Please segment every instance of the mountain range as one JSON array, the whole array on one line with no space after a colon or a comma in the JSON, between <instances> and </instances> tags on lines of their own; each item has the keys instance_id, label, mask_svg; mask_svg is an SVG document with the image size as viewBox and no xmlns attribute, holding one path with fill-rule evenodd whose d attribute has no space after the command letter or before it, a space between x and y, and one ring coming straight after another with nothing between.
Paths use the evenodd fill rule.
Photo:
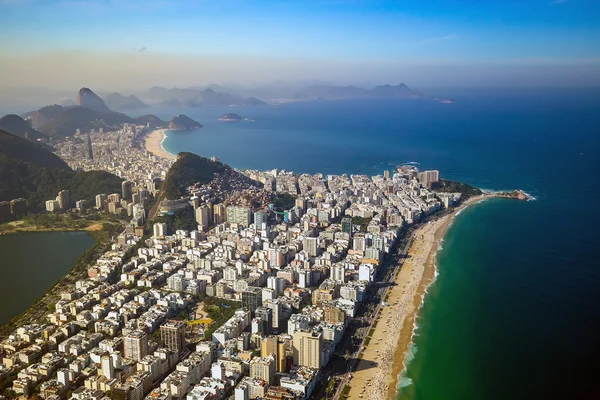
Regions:
<instances>
[{"instance_id":1,"label":"mountain range","mask_svg":"<svg viewBox=\"0 0 600 400\"><path fill-rule=\"evenodd\" d=\"M77 96L77 105L71 106L63 106L56 104L43 107L38 110L29 112L20 116L14 115L9 115L0 119L0 127L10 133L32 140L47 137L63 137L73 135L78 128L83 132L93 129L97 130L101 128L105 130L115 129L126 123L133 123L139 125L147 125L152 128L169 128L169 122L162 120L154 115L150 114L132 118L122 113L110 110L103 100L88 88L81 88ZM117 101L122 105L138 106L143 103L134 96L125 97L115 93L111 96L114 105ZM184 123L187 129L192 125L202 127L198 122L190 120ZM177 119L182 120L187 117L178 114ZM178 125L179 121L175 121L173 125ZM180 129L176 126L171 129Z\"/></svg>"},{"instance_id":2,"label":"mountain range","mask_svg":"<svg viewBox=\"0 0 600 400\"><path fill-rule=\"evenodd\" d=\"M149 106L134 95L124 96L118 93L112 93L104 97L104 101L108 108L112 110L130 110L144 108Z\"/></svg>"},{"instance_id":3,"label":"mountain range","mask_svg":"<svg viewBox=\"0 0 600 400\"><path fill-rule=\"evenodd\" d=\"M210 88L203 89L195 88L187 88L183 89L177 88L173 88L169 89L161 87L153 87L142 96L158 104L173 106L179 106L192 107L212 105L228 105L249 106L262 105L266 104L265 102L253 97L249 97L245 98L238 95L216 91Z\"/></svg>"}]
</instances>

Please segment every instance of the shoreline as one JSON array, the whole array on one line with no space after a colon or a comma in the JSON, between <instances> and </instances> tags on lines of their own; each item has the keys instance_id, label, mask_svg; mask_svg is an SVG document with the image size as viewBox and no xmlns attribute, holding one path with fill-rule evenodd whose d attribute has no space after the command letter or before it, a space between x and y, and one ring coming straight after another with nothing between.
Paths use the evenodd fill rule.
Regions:
<instances>
[{"instance_id":1,"label":"shoreline","mask_svg":"<svg viewBox=\"0 0 600 400\"><path fill-rule=\"evenodd\" d=\"M12 229L0 230L0 235L7 235L23 233L52 232L76 232L87 233L95 231L98 231L102 229L102 224L96 223L88 226L84 228L55 228L49 227L47 228L31 226L21 227L18 225L14 226Z\"/></svg>"},{"instance_id":2,"label":"shoreline","mask_svg":"<svg viewBox=\"0 0 600 400\"><path fill-rule=\"evenodd\" d=\"M143 146L146 151L158 157L173 160L177 158L174 154L170 153L164 149L163 144L166 137L165 133L168 129L161 128L152 131L148 134L144 136L143 141Z\"/></svg>"},{"instance_id":3,"label":"shoreline","mask_svg":"<svg viewBox=\"0 0 600 400\"><path fill-rule=\"evenodd\" d=\"M462 210L487 198L496 197L492 194L484 194L468 200L451 212L418 228L412 235L414 239L411 243L406 257L401 263L401 267L393 281L395 285L387 292L385 303L376 319L376 325L369 343L365 345L365 349L349 383L350 389L347 399L395 399L400 375L405 367L404 363L407 350L412 342L414 331L414 322L425 296L427 287L434 281L436 276L435 257L439 245L452 221Z\"/></svg>"}]
</instances>

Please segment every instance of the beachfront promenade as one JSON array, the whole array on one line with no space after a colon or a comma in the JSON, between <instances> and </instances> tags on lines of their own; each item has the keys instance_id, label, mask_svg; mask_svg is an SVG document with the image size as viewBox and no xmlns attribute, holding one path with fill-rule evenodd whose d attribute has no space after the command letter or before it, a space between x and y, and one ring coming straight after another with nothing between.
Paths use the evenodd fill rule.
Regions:
<instances>
[{"instance_id":1,"label":"beachfront promenade","mask_svg":"<svg viewBox=\"0 0 600 400\"><path fill-rule=\"evenodd\" d=\"M352 374L352 378L346 374L335 398L339 398L344 386L348 384L350 388L347 399L382 399L395 397L398 375L403 369L404 355L412 339L413 320L422 300L424 291L432 281L435 271L435 254L438 246L453 218L460 210L485 198L481 196L469 200L459 207L457 211L449 213L419 227L411 233L411 240L404 246L409 246L406 255L393 271L390 279L395 285L382 288L385 305L380 302L369 323L359 359L352 363L350 370L355 370ZM404 248L398 254L405 254Z\"/></svg>"}]
</instances>

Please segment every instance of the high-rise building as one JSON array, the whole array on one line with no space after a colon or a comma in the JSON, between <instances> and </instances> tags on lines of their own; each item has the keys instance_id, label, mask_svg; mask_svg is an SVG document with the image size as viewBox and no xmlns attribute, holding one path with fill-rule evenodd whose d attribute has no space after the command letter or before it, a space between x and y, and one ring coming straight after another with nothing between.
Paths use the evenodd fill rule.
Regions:
<instances>
[{"instance_id":1,"label":"high-rise building","mask_svg":"<svg viewBox=\"0 0 600 400\"><path fill-rule=\"evenodd\" d=\"M62 210L66 210L70 208L70 200L69 191L67 190L62 190L58 192L58 195L56 199L58 202L59 208Z\"/></svg>"},{"instance_id":2,"label":"high-rise building","mask_svg":"<svg viewBox=\"0 0 600 400\"><path fill-rule=\"evenodd\" d=\"M318 369L322 367L323 334L323 332L316 330L295 330L293 337L293 357L295 365Z\"/></svg>"},{"instance_id":3,"label":"high-rise building","mask_svg":"<svg viewBox=\"0 0 600 400\"><path fill-rule=\"evenodd\" d=\"M342 232L348 233L352 236L353 228L352 218L348 217L344 217L343 219L342 217L341 228Z\"/></svg>"},{"instance_id":4,"label":"high-rise building","mask_svg":"<svg viewBox=\"0 0 600 400\"><path fill-rule=\"evenodd\" d=\"M262 330L266 335L270 332L272 325L272 309L260 306L260 307L256 308L255 314L257 318L261 320L263 328ZM262 303L262 299L261 297L261 301ZM261 292L262 294L262 289Z\"/></svg>"},{"instance_id":5,"label":"high-rise building","mask_svg":"<svg viewBox=\"0 0 600 400\"><path fill-rule=\"evenodd\" d=\"M59 204L60 203L56 200L50 200L46 201L46 211L51 212L55 212L59 210L60 209Z\"/></svg>"},{"instance_id":6,"label":"high-rise building","mask_svg":"<svg viewBox=\"0 0 600 400\"><path fill-rule=\"evenodd\" d=\"M89 132L87 135L87 144L88 158L93 161L93 154L92 143L91 138Z\"/></svg>"},{"instance_id":7,"label":"high-rise building","mask_svg":"<svg viewBox=\"0 0 600 400\"><path fill-rule=\"evenodd\" d=\"M80 211L82 211L86 209L87 205L87 201L84 199L83 199L75 202L75 207Z\"/></svg>"},{"instance_id":8,"label":"high-rise building","mask_svg":"<svg viewBox=\"0 0 600 400\"><path fill-rule=\"evenodd\" d=\"M336 282L344 283L345 281L345 268L343 264L334 264L331 268L331 279Z\"/></svg>"},{"instance_id":9,"label":"high-rise building","mask_svg":"<svg viewBox=\"0 0 600 400\"><path fill-rule=\"evenodd\" d=\"M107 199L108 196L105 194L97 194L95 198L95 205L97 209L102 209L104 208L104 204Z\"/></svg>"},{"instance_id":10,"label":"high-rise building","mask_svg":"<svg viewBox=\"0 0 600 400\"><path fill-rule=\"evenodd\" d=\"M242 292L242 307L247 309L254 313L256 309L262 305L262 289L258 287L249 286L246 290Z\"/></svg>"},{"instance_id":11,"label":"high-rise building","mask_svg":"<svg viewBox=\"0 0 600 400\"><path fill-rule=\"evenodd\" d=\"M199 226L199 230L203 230L202 231L206 230L209 226L210 209L205 205L196 208L195 213L195 219Z\"/></svg>"},{"instance_id":12,"label":"high-rise building","mask_svg":"<svg viewBox=\"0 0 600 400\"><path fill-rule=\"evenodd\" d=\"M123 343L124 347L124 357L133 360L138 361L148 354L148 338L147 333L141 330L134 330L124 337Z\"/></svg>"},{"instance_id":13,"label":"high-rise building","mask_svg":"<svg viewBox=\"0 0 600 400\"><path fill-rule=\"evenodd\" d=\"M251 211L248 207L234 206L228 206L226 210L227 220L230 223L234 223L242 226L247 227L251 224L252 220L252 216Z\"/></svg>"},{"instance_id":14,"label":"high-rise building","mask_svg":"<svg viewBox=\"0 0 600 400\"><path fill-rule=\"evenodd\" d=\"M11 214L15 215L19 215L24 213L27 211L27 207L26 200L23 198L18 198L10 201Z\"/></svg>"},{"instance_id":15,"label":"high-rise building","mask_svg":"<svg viewBox=\"0 0 600 400\"><path fill-rule=\"evenodd\" d=\"M389 170L385 170L384 173L384 179L390 179L390 174Z\"/></svg>"},{"instance_id":16,"label":"high-rise building","mask_svg":"<svg viewBox=\"0 0 600 400\"><path fill-rule=\"evenodd\" d=\"M254 223L257 230L258 230L262 229L263 225L263 224L268 225L268 213L265 211L258 211L254 213Z\"/></svg>"},{"instance_id":17,"label":"high-rise building","mask_svg":"<svg viewBox=\"0 0 600 400\"><path fill-rule=\"evenodd\" d=\"M223 223L227 221L227 207L223 204L222 203L214 205L213 210L213 220L215 225L218 225Z\"/></svg>"},{"instance_id":18,"label":"high-rise building","mask_svg":"<svg viewBox=\"0 0 600 400\"><path fill-rule=\"evenodd\" d=\"M167 233L167 227L166 223L155 223L153 226L153 234L155 238L164 237Z\"/></svg>"},{"instance_id":19,"label":"high-rise building","mask_svg":"<svg viewBox=\"0 0 600 400\"><path fill-rule=\"evenodd\" d=\"M276 364L276 372L286 372L287 368L287 361L286 342L281 337L277 336L265 336L261 341L261 357L267 357L271 355L275 358Z\"/></svg>"},{"instance_id":20,"label":"high-rise building","mask_svg":"<svg viewBox=\"0 0 600 400\"><path fill-rule=\"evenodd\" d=\"M424 186L428 188L432 188L433 186L439 182L439 171L437 170L429 170L418 173L417 178L420 183Z\"/></svg>"},{"instance_id":21,"label":"high-rise building","mask_svg":"<svg viewBox=\"0 0 600 400\"><path fill-rule=\"evenodd\" d=\"M132 199L132 195L133 183L127 180L122 182L122 198L126 200L130 200Z\"/></svg>"},{"instance_id":22,"label":"high-rise building","mask_svg":"<svg viewBox=\"0 0 600 400\"><path fill-rule=\"evenodd\" d=\"M113 379L115 377L114 372L114 367L112 358L110 355L106 354L101 357L101 367L102 375L107 378L109 379Z\"/></svg>"},{"instance_id":23,"label":"high-rise building","mask_svg":"<svg viewBox=\"0 0 600 400\"><path fill-rule=\"evenodd\" d=\"M307 252L309 256L314 257L318 256L319 245L318 242L318 238L314 237L305 237L303 240L303 250Z\"/></svg>"},{"instance_id":24,"label":"high-rise building","mask_svg":"<svg viewBox=\"0 0 600 400\"><path fill-rule=\"evenodd\" d=\"M276 363L274 357L270 355L266 357L254 357L250 362L250 377L256 379L260 379L264 381L269 385L271 385L274 383L276 370Z\"/></svg>"},{"instance_id":25,"label":"high-rise building","mask_svg":"<svg viewBox=\"0 0 600 400\"><path fill-rule=\"evenodd\" d=\"M161 338L164 345L167 349L171 350L180 354L184 352L185 348L185 321L169 320L167 322L160 326Z\"/></svg>"}]
</instances>

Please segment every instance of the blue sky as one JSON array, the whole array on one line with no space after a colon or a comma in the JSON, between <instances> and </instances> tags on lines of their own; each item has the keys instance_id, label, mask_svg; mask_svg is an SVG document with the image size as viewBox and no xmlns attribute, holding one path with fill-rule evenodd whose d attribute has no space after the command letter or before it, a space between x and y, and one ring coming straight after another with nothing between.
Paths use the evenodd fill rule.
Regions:
<instances>
[{"instance_id":1,"label":"blue sky","mask_svg":"<svg viewBox=\"0 0 600 400\"><path fill-rule=\"evenodd\" d=\"M525 70L533 64L551 68L585 68L600 61L600 0L500 0L460 1L456 0L370 1L334 0L325 1L157 0L0 0L0 47L2 54L21 59L59 54L86 54L91 57L106 54L128 54L140 51L145 54L237 60L243 64L245 59L296 60L303 63L329 62L356 67L356 63L370 63L372 68L394 65L476 65L491 63L495 65L522 65Z\"/></svg>"}]
</instances>

